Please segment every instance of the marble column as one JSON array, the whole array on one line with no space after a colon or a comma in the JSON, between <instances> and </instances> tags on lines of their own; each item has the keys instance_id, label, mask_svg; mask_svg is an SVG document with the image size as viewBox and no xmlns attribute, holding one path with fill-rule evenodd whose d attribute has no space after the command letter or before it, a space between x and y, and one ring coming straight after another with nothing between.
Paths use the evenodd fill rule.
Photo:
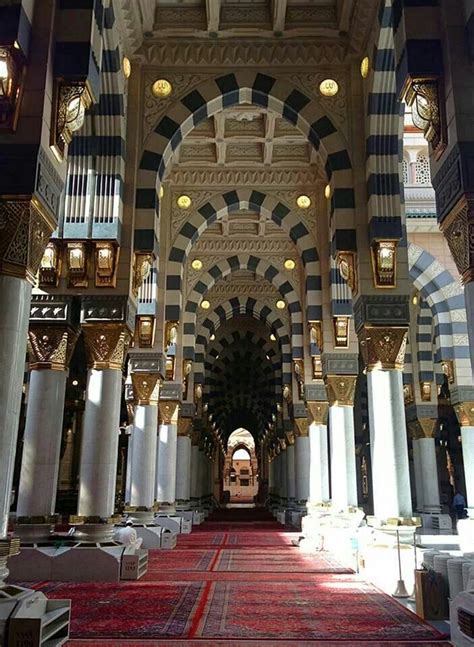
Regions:
<instances>
[{"instance_id":1,"label":"marble column","mask_svg":"<svg viewBox=\"0 0 474 647\"><path fill-rule=\"evenodd\" d=\"M289 502L294 503L296 496L296 470L295 447L295 438L293 432L285 434L287 435L286 465L287 471L287 497Z\"/></svg>"},{"instance_id":2,"label":"marble column","mask_svg":"<svg viewBox=\"0 0 474 647\"><path fill-rule=\"evenodd\" d=\"M189 506L191 497L191 457L192 451L191 438L190 434L192 425L192 419L188 418L180 417L178 421L177 456L176 483L176 500L182 505Z\"/></svg>"},{"instance_id":3,"label":"marble column","mask_svg":"<svg viewBox=\"0 0 474 647\"><path fill-rule=\"evenodd\" d=\"M131 439L132 447L130 482L130 505L134 507L144 507L150 510L154 505L155 486L156 454L158 419L158 404L160 384L160 377L158 373L135 371L131 375L136 405L134 415L134 421Z\"/></svg>"},{"instance_id":4,"label":"marble column","mask_svg":"<svg viewBox=\"0 0 474 647\"><path fill-rule=\"evenodd\" d=\"M160 400L159 405L159 431L158 474L157 503L161 509L174 510L176 497L176 470L177 448L177 428L178 420L179 402L171 400Z\"/></svg>"},{"instance_id":5,"label":"marble column","mask_svg":"<svg viewBox=\"0 0 474 647\"><path fill-rule=\"evenodd\" d=\"M78 514L82 516L107 518L115 512L115 495L122 384L122 368L130 336L125 324L103 323L100 324L84 324L83 329L89 368L88 373L80 463L80 479L78 505Z\"/></svg>"},{"instance_id":6,"label":"marble column","mask_svg":"<svg viewBox=\"0 0 474 647\"><path fill-rule=\"evenodd\" d=\"M288 471L287 462L288 464L287 455L287 446L285 441L280 439L280 445L282 450L279 456L280 468L280 498L286 502L288 495Z\"/></svg>"},{"instance_id":7,"label":"marble column","mask_svg":"<svg viewBox=\"0 0 474 647\"><path fill-rule=\"evenodd\" d=\"M371 448L372 484L375 516L382 520L399 517L411 517L412 511L406 421L402 377L403 366L406 343L407 328L399 327L366 327L358 333L367 372L368 400Z\"/></svg>"},{"instance_id":8,"label":"marble column","mask_svg":"<svg viewBox=\"0 0 474 647\"><path fill-rule=\"evenodd\" d=\"M346 511L349 506L358 506L357 491L355 445L353 407L356 382L357 377L353 375L327 375L325 379L329 403L330 456L331 474L331 500L335 512Z\"/></svg>"},{"instance_id":9,"label":"marble column","mask_svg":"<svg viewBox=\"0 0 474 647\"><path fill-rule=\"evenodd\" d=\"M268 492L270 495L274 493L275 485L275 478L274 473L275 459L268 455Z\"/></svg>"},{"instance_id":10,"label":"marble column","mask_svg":"<svg viewBox=\"0 0 474 647\"><path fill-rule=\"evenodd\" d=\"M465 493L468 508L471 512L470 517L474 516L474 422L474 401L468 401L457 403L454 407L461 429L462 450L466 492Z\"/></svg>"},{"instance_id":11,"label":"marble column","mask_svg":"<svg viewBox=\"0 0 474 647\"><path fill-rule=\"evenodd\" d=\"M307 418L295 418L295 451L296 499L300 505L306 504L309 498L309 489L311 462L310 443L308 432L308 422Z\"/></svg>"},{"instance_id":12,"label":"marble column","mask_svg":"<svg viewBox=\"0 0 474 647\"><path fill-rule=\"evenodd\" d=\"M329 488L329 470L328 437L327 422L329 406L327 402L319 401L310 401L307 403L312 422L309 424L310 460L309 487L309 501L310 505L317 505L329 501L330 497Z\"/></svg>"},{"instance_id":13,"label":"marble column","mask_svg":"<svg viewBox=\"0 0 474 647\"><path fill-rule=\"evenodd\" d=\"M54 514L59 472L60 452L63 426L63 418L68 365L77 339L77 331L64 326L32 324L29 333L30 379L18 497L17 517L48 516Z\"/></svg>"},{"instance_id":14,"label":"marble column","mask_svg":"<svg viewBox=\"0 0 474 647\"><path fill-rule=\"evenodd\" d=\"M415 436L412 441L415 467L415 483L417 496L417 509L425 512L440 513L441 508L439 488L438 469L434 435L437 419L425 418L420 418L417 420L408 424L408 428L416 426ZM418 497L419 492L421 495L421 501ZM417 481L417 471L419 476Z\"/></svg>"},{"instance_id":15,"label":"marble column","mask_svg":"<svg viewBox=\"0 0 474 647\"><path fill-rule=\"evenodd\" d=\"M190 490L191 502L192 500L194 506L198 506L200 496L198 479L199 481L199 432L193 431L191 439L191 467Z\"/></svg>"}]
</instances>

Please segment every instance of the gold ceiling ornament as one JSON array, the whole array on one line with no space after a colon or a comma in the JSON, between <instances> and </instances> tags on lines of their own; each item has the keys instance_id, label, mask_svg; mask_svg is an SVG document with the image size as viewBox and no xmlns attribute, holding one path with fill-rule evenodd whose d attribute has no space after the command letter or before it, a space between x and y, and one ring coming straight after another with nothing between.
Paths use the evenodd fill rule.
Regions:
<instances>
[{"instance_id":1,"label":"gold ceiling ornament","mask_svg":"<svg viewBox=\"0 0 474 647\"><path fill-rule=\"evenodd\" d=\"M308 401L306 403L311 423L318 425L326 425L328 416L329 403L324 401Z\"/></svg>"},{"instance_id":2,"label":"gold ceiling ornament","mask_svg":"<svg viewBox=\"0 0 474 647\"><path fill-rule=\"evenodd\" d=\"M349 251L340 251L342 252L337 252L336 261L340 274L352 291L352 295L356 295L358 290L357 280L356 259L356 253Z\"/></svg>"},{"instance_id":3,"label":"gold ceiling ornament","mask_svg":"<svg viewBox=\"0 0 474 647\"><path fill-rule=\"evenodd\" d=\"M181 194L177 199L177 205L180 209L185 210L189 209L192 205L192 201L191 197L185 194Z\"/></svg>"},{"instance_id":4,"label":"gold ceiling ornament","mask_svg":"<svg viewBox=\"0 0 474 647\"><path fill-rule=\"evenodd\" d=\"M440 225L447 242L457 268L460 274L463 285L474 280L474 199L463 196L449 215L443 221Z\"/></svg>"},{"instance_id":5,"label":"gold ceiling ornament","mask_svg":"<svg viewBox=\"0 0 474 647\"><path fill-rule=\"evenodd\" d=\"M366 370L370 371L375 370L403 370L404 366L404 360L407 342L408 327L386 327L364 326L359 333L359 340L363 359L365 364Z\"/></svg>"},{"instance_id":6,"label":"gold ceiling ornament","mask_svg":"<svg viewBox=\"0 0 474 647\"><path fill-rule=\"evenodd\" d=\"M414 394L413 385L409 383L407 383L403 385L404 400L404 404L407 405L412 404L414 401Z\"/></svg>"},{"instance_id":7,"label":"gold ceiling ornament","mask_svg":"<svg viewBox=\"0 0 474 647\"><path fill-rule=\"evenodd\" d=\"M167 400L162 400L158 402L159 412L159 423L163 425L178 424L179 405L180 405L179 401Z\"/></svg>"},{"instance_id":8,"label":"gold ceiling ornament","mask_svg":"<svg viewBox=\"0 0 474 647\"><path fill-rule=\"evenodd\" d=\"M60 279L62 264L62 260L60 242L56 240L50 240L45 249L40 263L39 272L39 287L57 287Z\"/></svg>"},{"instance_id":9,"label":"gold ceiling ornament","mask_svg":"<svg viewBox=\"0 0 474 647\"><path fill-rule=\"evenodd\" d=\"M370 72L370 60L368 56L365 56L361 61L360 68L360 72L363 79L367 78Z\"/></svg>"},{"instance_id":10,"label":"gold ceiling ornament","mask_svg":"<svg viewBox=\"0 0 474 647\"><path fill-rule=\"evenodd\" d=\"M306 418L294 418L294 426L295 424L294 433L297 438L303 437L308 437L309 433L308 419Z\"/></svg>"},{"instance_id":11,"label":"gold ceiling ornament","mask_svg":"<svg viewBox=\"0 0 474 647\"><path fill-rule=\"evenodd\" d=\"M140 348L150 348L154 345L155 327L155 317L150 315L137 315L136 319L135 340Z\"/></svg>"},{"instance_id":12,"label":"gold ceiling ornament","mask_svg":"<svg viewBox=\"0 0 474 647\"><path fill-rule=\"evenodd\" d=\"M438 160L447 147L447 126L445 108L444 85L444 78L439 76L415 77L408 76L401 93L401 100L405 101L412 110L412 118L414 126L423 131L425 139L431 144L435 159Z\"/></svg>"},{"instance_id":13,"label":"gold ceiling ornament","mask_svg":"<svg viewBox=\"0 0 474 647\"><path fill-rule=\"evenodd\" d=\"M158 373L138 372L132 372L131 377L132 381L135 404L139 406L153 405L157 406L159 399L160 387L161 381Z\"/></svg>"},{"instance_id":14,"label":"gold ceiling ornament","mask_svg":"<svg viewBox=\"0 0 474 647\"><path fill-rule=\"evenodd\" d=\"M309 320L308 325L310 337L310 344L317 346L320 354L323 350L323 333L322 322L318 320L310 321Z\"/></svg>"},{"instance_id":15,"label":"gold ceiling ornament","mask_svg":"<svg viewBox=\"0 0 474 647\"><path fill-rule=\"evenodd\" d=\"M68 283L68 287L73 288L84 288L88 287L88 251L86 243L82 241L78 242L67 242L66 253L66 259Z\"/></svg>"},{"instance_id":16,"label":"gold ceiling ornament","mask_svg":"<svg viewBox=\"0 0 474 647\"><path fill-rule=\"evenodd\" d=\"M346 316L338 316L333 318L333 323L335 343L335 348L348 348L349 344L349 327L350 317Z\"/></svg>"},{"instance_id":17,"label":"gold ceiling ornament","mask_svg":"<svg viewBox=\"0 0 474 647\"><path fill-rule=\"evenodd\" d=\"M175 320L170 320L165 322L164 346L167 351L171 346L178 344L178 338L179 322Z\"/></svg>"},{"instance_id":18,"label":"gold ceiling ornament","mask_svg":"<svg viewBox=\"0 0 474 647\"><path fill-rule=\"evenodd\" d=\"M298 196L296 201L298 208L303 209L308 209L311 205L311 198L304 194L302 194Z\"/></svg>"},{"instance_id":19,"label":"gold ceiling ornament","mask_svg":"<svg viewBox=\"0 0 474 647\"><path fill-rule=\"evenodd\" d=\"M355 375L327 375L325 378L325 382L329 406L337 405L338 406L354 406L354 401L357 376Z\"/></svg>"},{"instance_id":20,"label":"gold ceiling ornament","mask_svg":"<svg viewBox=\"0 0 474 647\"><path fill-rule=\"evenodd\" d=\"M322 365L322 360L321 355L314 355L316 356L312 356L312 379L314 380L318 379L322 379L323 374Z\"/></svg>"},{"instance_id":21,"label":"gold ceiling ornament","mask_svg":"<svg viewBox=\"0 0 474 647\"><path fill-rule=\"evenodd\" d=\"M202 269L203 265L202 261L198 258L196 258L191 262L191 266L193 269L198 271Z\"/></svg>"},{"instance_id":22,"label":"gold ceiling ornament","mask_svg":"<svg viewBox=\"0 0 474 647\"><path fill-rule=\"evenodd\" d=\"M421 400L424 402L430 402L432 397L432 382L430 381L420 381L420 388Z\"/></svg>"},{"instance_id":23,"label":"gold ceiling ornament","mask_svg":"<svg viewBox=\"0 0 474 647\"><path fill-rule=\"evenodd\" d=\"M182 417L180 416L178 420L178 437L190 437L192 432L192 423L193 419L188 417Z\"/></svg>"},{"instance_id":24,"label":"gold ceiling ornament","mask_svg":"<svg viewBox=\"0 0 474 647\"><path fill-rule=\"evenodd\" d=\"M462 427L474 427L474 401L468 401L464 402L461 402L454 405L454 409L460 425Z\"/></svg>"},{"instance_id":25,"label":"gold ceiling ornament","mask_svg":"<svg viewBox=\"0 0 474 647\"><path fill-rule=\"evenodd\" d=\"M339 86L337 82L333 79L327 78L322 81L319 86L319 90L322 95L326 97L334 97L339 91Z\"/></svg>"},{"instance_id":26,"label":"gold ceiling ornament","mask_svg":"<svg viewBox=\"0 0 474 647\"><path fill-rule=\"evenodd\" d=\"M118 264L118 260L120 248L114 243L109 241L97 241L95 244L95 287L115 287L116 283L116 276Z\"/></svg>"},{"instance_id":27,"label":"gold ceiling ornament","mask_svg":"<svg viewBox=\"0 0 474 647\"><path fill-rule=\"evenodd\" d=\"M55 223L36 199L12 200L0 200L0 273L28 280L32 285L36 285L36 276L46 247L52 232L55 228Z\"/></svg>"},{"instance_id":28,"label":"gold ceiling ornament","mask_svg":"<svg viewBox=\"0 0 474 647\"><path fill-rule=\"evenodd\" d=\"M371 256L374 284L376 288L392 288L396 287L397 253L398 240L377 240L372 242L370 249L371 251Z\"/></svg>"},{"instance_id":29,"label":"gold ceiling ornament","mask_svg":"<svg viewBox=\"0 0 474 647\"><path fill-rule=\"evenodd\" d=\"M68 367L79 332L69 327L46 324L32 324L28 332L28 342L29 362L30 370L40 370L48 369L65 371Z\"/></svg>"},{"instance_id":30,"label":"gold ceiling ornament","mask_svg":"<svg viewBox=\"0 0 474 647\"><path fill-rule=\"evenodd\" d=\"M296 266L296 262L293 259L289 258L284 261L284 268L290 271L294 270Z\"/></svg>"},{"instance_id":31,"label":"gold ceiling ornament","mask_svg":"<svg viewBox=\"0 0 474 647\"><path fill-rule=\"evenodd\" d=\"M123 365L130 341L130 334L126 325L122 323L101 322L92 324L83 324L82 328L84 336L88 368L97 369L114 369L121 370Z\"/></svg>"},{"instance_id":32,"label":"gold ceiling ornament","mask_svg":"<svg viewBox=\"0 0 474 647\"><path fill-rule=\"evenodd\" d=\"M162 99L169 97L172 93L173 89L172 84L168 80L164 79L157 79L152 85L151 89L153 96L157 98Z\"/></svg>"},{"instance_id":33,"label":"gold ceiling ornament","mask_svg":"<svg viewBox=\"0 0 474 647\"><path fill-rule=\"evenodd\" d=\"M61 162L64 158L66 148L72 140L73 134L82 128L84 122L86 110L92 105L92 95L87 82L65 82L57 78L54 83L53 95L52 118L52 122L50 142L50 147L57 160Z\"/></svg>"},{"instance_id":34,"label":"gold ceiling ornament","mask_svg":"<svg viewBox=\"0 0 474 647\"><path fill-rule=\"evenodd\" d=\"M280 299L281 300L277 300L275 306L276 304L277 309L284 310L286 306L286 302L284 300Z\"/></svg>"},{"instance_id":35,"label":"gold ceiling ornament","mask_svg":"<svg viewBox=\"0 0 474 647\"><path fill-rule=\"evenodd\" d=\"M211 304L210 303L208 300L205 299L201 301L200 306L203 310L207 310L209 309Z\"/></svg>"},{"instance_id":36,"label":"gold ceiling ornament","mask_svg":"<svg viewBox=\"0 0 474 647\"><path fill-rule=\"evenodd\" d=\"M152 267L153 257L151 253L145 252L135 252L134 255L133 271L132 276L132 292L135 297L137 297L141 286L149 277Z\"/></svg>"}]
</instances>

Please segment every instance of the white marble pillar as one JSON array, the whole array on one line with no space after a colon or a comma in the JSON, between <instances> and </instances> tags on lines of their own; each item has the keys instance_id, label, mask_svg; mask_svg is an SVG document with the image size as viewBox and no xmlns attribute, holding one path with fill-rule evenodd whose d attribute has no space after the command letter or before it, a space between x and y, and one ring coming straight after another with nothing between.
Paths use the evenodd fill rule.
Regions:
<instances>
[{"instance_id":1,"label":"white marble pillar","mask_svg":"<svg viewBox=\"0 0 474 647\"><path fill-rule=\"evenodd\" d=\"M176 492L176 470L177 448L177 431L179 402L170 400L160 400L159 405L160 420L159 431L158 475L157 501L159 506L171 509L175 508Z\"/></svg>"},{"instance_id":2,"label":"white marble pillar","mask_svg":"<svg viewBox=\"0 0 474 647\"><path fill-rule=\"evenodd\" d=\"M131 425L131 432L128 436L127 461L126 474L125 497L125 503L130 505L131 491L131 480L133 460L133 425ZM156 462L155 464L155 470L156 468Z\"/></svg>"},{"instance_id":3,"label":"white marble pillar","mask_svg":"<svg viewBox=\"0 0 474 647\"><path fill-rule=\"evenodd\" d=\"M431 437L425 437L418 440L420 460L421 476L423 484L423 510L427 512L433 512L437 513L441 512L437 462L436 454L435 439Z\"/></svg>"},{"instance_id":4,"label":"white marble pillar","mask_svg":"<svg viewBox=\"0 0 474 647\"><path fill-rule=\"evenodd\" d=\"M328 413L328 403L321 401L308 402L308 408L312 418L312 422L309 426L310 458L309 491L309 501L311 505L317 505L323 502L329 501L329 466L327 421Z\"/></svg>"},{"instance_id":5,"label":"white marble pillar","mask_svg":"<svg viewBox=\"0 0 474 647\"><path fill-rule=\"evenodd\" d=\"M296 499L300 502L306 502L309 500L310 488L311 453L310 448L310 439L308 435L298 435L295 440L295 461L296 483Z\"/></svg>"},{"instance_id":6,"label":"white marble pillar","mask_svg":"<svg viewBox=\"0 0 474 647\"><path fill-rule=\"evenodd\" d=\"M466 490L465 493L468 508L471 510L470 516L474 516L472 512L474 509L474 402L469 402L462 405L467 411L467 408L472 409L471 415L460 419L461 427L461 431L462 451ZM460 417L458 412L458 418Z\"/></svg>"},{"instance_id":7,"label":"white marble pillar","mask_svg":"<svg viewBox=\"0 0 474 647\"><path fill-rule=\"evenodd\" d=\"M329 420L331 455L331 499L333 507L337 512L344 511L350 506L357 506L357 492L355 450L353 407L348 405L341 406L333 403L329 408Z\"/></svg>"},{"instance_id":8,"label":"white marble pillar","mask_svg":"<svg viewBox=\"0 0 474 647\"><path fill-rule=\"evenodd\" d=\"M67 371L59 369L33 369L30 374L28 399L17 507L17 516L47 516L54 514L58 479Z\"/></svg>"},{"instance_id":9,"label":"white marble pillar","mask_svg":"<svg viewBox=\"0 0 474 647\"><path fill-rule=\"evenodd\" d=\"M473 373L473 382L474 380L474 280L469 280L464 283L464 292L466 311L467 322L469 343L471 364L471 369ZM474 497L471 496L472 506L474 506Z\"/></svg>"},{"instance_id":10,"label":"white marble pillar","mask_svg":"<svg viewBox=\"0 0 474 647\"><path fill-rule=\"evenodd\" d=\"M131 464L130 495L130 506L152 508L154 500L156 458L157 431L158 421L158 410L157 403L152 404L137 404L135 410L133 430L132 429L133 448Z\"/></svg>"},{"instance_id":11,"label":"white marble pillar","mask_svg":"<svg viewBox=\"0 0 474 647\"><path fill-rule=\"evenodd\" d=\"M191 464L190 495L194 505L198 504L200 496L199 491L199 486L198 482L199 478L199 447L197 443L197 439L193 438L191 448Z\"/></svg>"},{"instance_id":12,"label":"white marble pillar","mask_svg":"<svg viewBox=\"0 0 474 647\"><path fill-rule=\"evenodd\" d=\"M287 449L285 448L280 454L280 497L285 500L288 498L288 484Z\"/></svg>"},{"instance_id":13,"label":"white marble pillar","mask_svg":"<svg viewBox=\"0 0 474 647\"><path fill-rule=\"evenodd\" d=\"M368 370L367 376L370 431L374 514L377 518L384 519L391 517L410 517L412 512L406 424L402 378L402 370Z\"/></svg>"},{"instance_id":14,"label":"white marble pillar","mask_svg":"<svg viewBox=\"0 0 474 647\"><path fill-rule=\"evenodd\" d=\"M89 366L83 427L80 463L78 509L78 514L82 516L96 516L107 518L114 513L119 434L122 381L122 368L129 341L129 332L124 324L104 324L87 324L83 326L84 337Z\"/></svg>"},{"instance_id":15,"label":"white marble pillar","mask_svg":"<svg viewBox=\"0 0 474 647\"><path fill-rule=\"evenodd\" d=\"M191 440L189 433L192 420L189 418L180 418L179 423L179 434L177 440L177 458L176 481L176 500L183 505L188 505L191 497Z\"/></svg>"},{"instance_id":16,"label":"white marble pillar","mask_svg":"<svg viewBox=\"0 0 474 647\"><path fill-rule=\"evenodd\" d=\"M1 404L0 411L0 538L6 537L11 499L13 476L17 439L25 365L28 324L30 311L31 285L25 280L0 274L0 400Z\"/></svg>"},{"instance_id":17,"label":"white marble pillar","mask_svg":"<svg viewBox=\"0 0 474 647\"><path fill-rule=\"evenodd\" d=\"M292 444L288 443L286 452L287 458L286 464L287 468L287 497L289 501L294 502L296 495L296 480L295 447L294 440Z\"/></svg>"},{"instance_id":18,"label":"white marble pillar","mask_svg":"<svg viewBox=\"0 0 474 647\"><path fill-rule=\"evenodd\" d=\"M268 491L269 495L274 493L275 484L274 473L275 459L271 460L269 460L268 467Z\"/></svg>"},{"instance_id":19,"label":"white marble pillar","mask_svg":"<svg viewBox=\"0 0 474 647\"><path fill-rule=\"evenodd\" d=\"M413 438L412 442L413 456L414 478L415 482L416 504L416 509L419 511L423 511L424 499L423 482L421 466L420 455L420 446L417 438Z\"/></svg>"}]
</instances>

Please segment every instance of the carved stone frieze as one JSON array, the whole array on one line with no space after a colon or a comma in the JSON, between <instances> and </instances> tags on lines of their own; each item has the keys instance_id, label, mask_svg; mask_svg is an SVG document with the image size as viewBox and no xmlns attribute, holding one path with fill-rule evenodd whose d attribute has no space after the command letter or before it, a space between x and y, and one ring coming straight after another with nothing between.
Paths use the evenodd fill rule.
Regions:
<instances>
[{"instance_id":1,"label":"carved stone frieze","mask_svg":"<svg viewBox=\"0 0 474 647\"><path fill-rule=\"evenodd\" d=\"M296 185L302 188L312 189L321 176L316 170L302 168L288 169L275 168L267 170L257 169L226 169L212 168L206 169L173 167L168 178L173 185L181 187L218 185L223 186L258 186L262 187L271 186L280 187L285 186L292 187Z\"/></svg>"},{"instance_id":2,"label":"carved stone frieze","mask_svg":"<svg viewBox=\"0 0 474 647\"><path fill-rule=\"evenodd\" d=\"M50 325L32 324L28 332L28 346L30 369L35 370L43 369L66 370L69 364L79 332L67 326L58 326Z\"/></svg>"},{"instance_id":3,"label":"carved stone frieze","mask_svg":"<svg viewBox=\"0 0 474 647\"><path fill-rule=\"evenodd\" d=\"M326 390L324 384L322 380L317 382L305 385L305 399L308 404L311 401L322 401L326 400Z\"/></svg>"},{"instance_id":4,"label":"carved stone frieze","mask_svg":"<svg viewBox=\"0 0 474 647\"><path fill-rule=\"evenodd\" d=\"M401 326L408 325L410 320L409 309L409 295L360 295L354 304L354 324L357 331L366 324L389 326Z\"/></svg>"},{"instance_id":5,"label":"carved stone frieze","mask_svg":"<svg viewBox=\"0 0 474 647\"><path fill-rule=\"evenodd\" d=\"M28 280L33 284L45 249L55 225L51 217L40 205L37 200L16 200L0 199L0 273Z\"/></svg>"},{"instance_id":6,"label":"carved stone frieze","mask_svg":"<svg viewBox=\"0 0 474 647\"><path fill-rule=\"evenodd\" d=\"M55 323L61 322L75 325L79 323L79 306L78 302L74 297L62 295L44 295L34 294L32 297L30 311L30 322Z\"/></svg>"},{"instance_id":7,"label":"carved stone frieze","mask_svg":"<svg viewBox=\"0 0 474 647\"><path fill-rule=\"evenodd\" d=\"M358 373L359 369L359 359L357 354L351 353L333 353L335 354L323 353L323 375L354 375Z\"/></svg>"},{"instance_id":8,"label":"carved stone frieze","mask_svg":"<svg viewBox=\"0 0 474 647\"><path fill-rule=\"evenodd\" d=\"M38 157L37 171L36 178L35 193L41 200L45 207L50 211L52 219L56 220L59 213L59 201L64 188L64 183L61 177L57 171L53 162L49 157L43 147L40 147Z\"/></svg>"},{"instance_id":9,"label":"carved stone frieze","mask_svg":"<svg viewBox=\"0 0 474 647\"><path fill-rule=\"evenodd\" d=\"M182 226L189 220L190 214L190 210L186 209L182 209L177 206L177 200L181 193L176 191L172 193L171 224L171 230L172 238L174 238ZM187 196L188 194L192 201L192 210L196 211L205 203L212 199L216 195L215 191L207 190L203 190L199 191L188 191Z\"/></svg>"},{"instance_id":10,"label":"carved stone frieze","mask_svg":"<svg viewBox=\"0 0 474 647\"><path fill-rule=\"evenodd\" d=\"M179 405L179 401L167 400L160 400L158 404L159 410L159 423L163 425L178 424Z\"/></svg>"},{"instance_id":11,"label":"carved stone frieze","mask_svg":"<svg viewBox=\"0 0 474 647\"><path fill-rule=\"evenodd\" d=\"M139 352L133 352L129 354L129 362L130 370L138 372L141 371L148 373L156 372L162 376L164 368L163 363L163 357L161 353L147 352L137 353Z\"/></svg>"},{"instance_id":12,"label":"carved stone frieze","mask_svg":"<svg viewBox=\"0 0 474 647\"><path fill-rule=\"evenodd\" d=\"M463 283L474 281L474 195L468 197L464 196L449 215L445 219L441 224L441 228L444 234L457 268L461 276Z\"/></svg>"},{"instance_id":13,"label":"carved stone frieze","mask_svg":"<svg viewBox=\"0 0 474 647\"><path fill-rule=\"evenodd\" d=\"M278 253L278 254L294 252L294 246L290 241L273 239L268 241L256 239L244 239L226 240L218 237L211 239L199 239L193 247L193 252L212 253L226 255L230 252L236 253L243 252L262 254Z\"/></svg>"},{"instance_id":14,"label":"carved stone frieze","mask_svg":"<svg viewBox=\"0 0 474 647\"><path fill-rule=\"evenodd\" d=\"M357 376L355 375L325 375L325 381L329 406L337 405L338 406L354 406L354 401Z\"/></svg>"},{"instance_id":15,"label":"carved stone frieze","mask_svg":"<svg viewBox=\"0 0 474 647\"><path fill-rule=\"evenodd\" d=\"M474 427L474 401L466 401L457 403L454 407L457 418L461 427Z\"/></svg>"},{"instance_id":16,"label":"carved stone frieze","mask_svg":"<svg viewBox=\"0 0 474 647\"><path fill-rule=\"evenodd\" d=\"M159 400L159 394L161 381L159 373L149 373L140 371L138 372L133 372L131 376L133 387L134 397L136 405L157 405Z\"/></svg>"},{"instance_id":17,"label":"carved stone frieze","mask_svg":"<svg viewBox=\"0 0 474 647\"><path fill-rule=\"evenodd\" d=\"M126 324L131 332L135 329L135 321L136 307L127 295L87 295L82 298L81 313L81 323L111 322L121 322Z\"/></svg>"},{"instance_id":18,"label":"carved stone frieze","mask_svg":"<svg viewBox=\"0 0 474 647\"><path fill-rule=\"evenodd\" d=\"M374 327L366 326L358 333L362 354L366 368L369 371L380 369L385 370L403 370L408 328L402 327Z\"/></svg>"},{"instance_id":19,"label":"carved stone frieze","mask_svg":"<svg viewBox=\"0 0 474 647\"><path fill-rule=\"evenodd\" d=\"M329 407L329 403L324 401L307 401L308 412L311 423L315 423L317 425L327 425L327 420Z\"/></svg>"},{"instance_id":20,"label":"carved stone frieze","mask_svg":"<svg viewBox=\"0 0 474 647\"><path fill-rule=\"evenodd\" d=\"M100 323L96 324L83 324L83 330L87 357L88 367L94 369L122 369L130 340L130 334L128 329L125 324L115 323Z\"/></svg>"}]
</instances>

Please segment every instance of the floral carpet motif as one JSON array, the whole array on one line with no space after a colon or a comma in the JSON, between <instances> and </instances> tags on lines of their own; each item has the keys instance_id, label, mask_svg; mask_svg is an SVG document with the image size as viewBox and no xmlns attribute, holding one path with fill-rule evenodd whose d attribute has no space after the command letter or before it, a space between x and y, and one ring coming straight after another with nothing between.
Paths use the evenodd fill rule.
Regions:
<instances>
[{"instance_id":1,"label":"floral carpet motif","mask_svg":"<svg viewBox=\"0 0 474 647\"><path fill-rule=\"evenodd\" d=\"M221 550L215 566L213 570L227 572L239 572L260 573L264 572L277 573L299 572L304 573L311 572L334 573L350 573L353 571L345 567L337 560L328 553L319 553L315 555L303 555L296 547L294 553L289 553L288 549L284 550L267 550L242 548L238 550Z\"/></svg>"},{"instance_id":2,"label":"floral carpet motif","mask_svg":"<svg viewBox=\"0 0 474 647\"><path fill-rule=\"evenodd\" d=\"M177 549L169 551L157 550L149 550L148 571L144 579L153 580L156 573L170 571L175 572L206 571L210 570L217 554L217 550L212 550L188 548L184 550Z\"/></svg>"}]
</instances>

